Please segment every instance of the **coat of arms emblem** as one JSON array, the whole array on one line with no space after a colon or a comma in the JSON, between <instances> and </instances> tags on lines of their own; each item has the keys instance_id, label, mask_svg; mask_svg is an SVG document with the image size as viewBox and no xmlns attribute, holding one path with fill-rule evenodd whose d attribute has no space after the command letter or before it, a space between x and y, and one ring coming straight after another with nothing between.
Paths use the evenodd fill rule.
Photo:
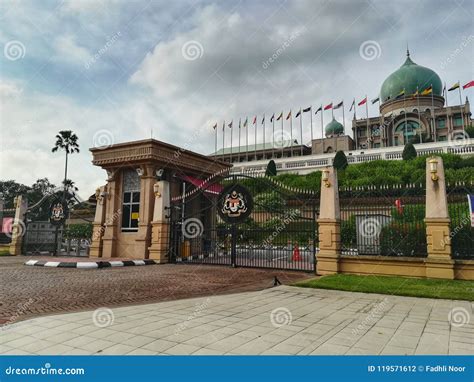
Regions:
<instances>
[{"instance_id":1,"label":"coat of arms emblem","mask_svg":"<svg viewBox=\"0 0 474 382\"><path fill-rule=\"evenodd\" d=\"M53 202L50 208L50 223L53 224L57 225L62 224L62 222L66 219L67 213L67 204L60 201L56 201L54 202Z\"/></svg>"},{"instance_id":2,"label":"coat of arms emblem","mask_svg":"<svg viewBox=\"0 0 474 382\"><path fill-rule=\"evenodd\" d=\"M221 192L219 199L219 208L218 212L222 219L230 223L237 223L243 220L249 216L253 207L253 201L251 196L247 189L240 185L230 185Z\"/></svg>"}]
</instances>

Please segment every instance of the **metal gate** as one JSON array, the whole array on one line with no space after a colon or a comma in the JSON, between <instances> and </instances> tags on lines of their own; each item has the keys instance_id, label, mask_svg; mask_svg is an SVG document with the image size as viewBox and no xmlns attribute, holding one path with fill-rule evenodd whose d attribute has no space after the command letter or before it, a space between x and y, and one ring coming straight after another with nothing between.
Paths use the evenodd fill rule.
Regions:
<instances>
[{"instance_id":1,"label":"metal gate","mask_svg":"<svg viewBox=\"0 0 474 382\"><path fill-rule=\"evenodd\" d=\"M206 181L190 190L186 189L186 183L179 184L183 195L172 199L170 210L171 227L170 250L170 258L172 262L192 263L296 270L315 272L315 257L317 250L317 208L319 208L319 195L311 192L289 188L276 181L271 177L242 175L238 174L221 177L212 181ZM226 220L223 210L233 210L237 214L244 211L237 222ZM238 195L247 194L245 203L239 202Z\"/></svg>"}]
</instances>

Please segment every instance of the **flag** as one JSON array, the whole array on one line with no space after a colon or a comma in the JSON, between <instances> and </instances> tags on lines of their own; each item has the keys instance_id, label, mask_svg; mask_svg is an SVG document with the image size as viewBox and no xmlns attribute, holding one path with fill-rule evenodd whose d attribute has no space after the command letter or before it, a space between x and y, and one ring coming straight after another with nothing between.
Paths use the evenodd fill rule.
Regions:
<instances>
[{"instance_id":1,"label":"flag","mask_svg":"<svg viewBox=\"0 0 474 382\"><path fill-rule=\"evenodd\" d=\"M274 112L273 115L271 117L270 122L272 123L274 120L275 116Z\"/></svg>"},{"instance_id":2,"label":"flag","mask_svg":"<svg viewBox=\"0 0 474 382\"><path fill-rule=\"evenodd\" d=\"M225 124L225 119L223 123L222 130L224 131L226 123Z\"/></svg>"},{"instance_id":3,"label":"flag","mask_svg":"<svg viewBox=\"0 0 474 382\"><path fill-rule=\"evenodd\" d=\"M471 218L471 227L474 227L474 195L470 194L467 195L468 198L469 210Z\"/></svg>"},{"instance_id":4,"label":"flag","mask_svg":"<svg viewBox=\"0 0 474 382\"><path fill-rule=\"evenodd\" d=\"M446 97L446 87L445 83L443 89L442 93L443 97Z\"/></svg>"},{"instance_id":5,"label":"flag","mask_svg":"<svg viewBox=\"0 0 474 382\"><path fill-rule=\"evenodd\" d=\"M240 131L241 127L241 118L239 118L239 127L238 127Z\"/></svg>"},{"instance_id":6,"label":"flag","mask_svg":"<svg viewBox=\"0 0 474 382\"><path fill-rule=\"evenodd\" d=\"M397 211L400 215L403 214L403 205L401 201L401 199L396 199L395 202L395 204Z\"/></svg>"},{"instance_id":7,"label":"flag","mask_svg":"<svg viewBox=\"0 0 474 382\"><path fill-rule=\"evenodd\" d=\"M405 95L405 89L404 89L395 97L397 98L401 97Z\"/></svg>"},{"instance_id":8,"label":"flag","mask_svg":"<svg viewBox=\"0 0 474 382\"><path fill-rule=\"evenodd\" d=\"M214 123L216 124L212 127L215 131L217 127L217 123Z\"/></svg>"},{"instance_id":9,"label":"flag","mask_svg":"<svg viewBox=\"0 0 474 382\"><path fill-rule=\"evenodd\" d=\"M358 106L362 106L362 105L366 104L367 100L367 97L366 97L358 103Z\"/></svg>"},{"instance_id":10,"label":"flag","mask_svg":"<svg viewBox=\"0 0 474 382\"><path fill-rule=\"evenodd\" d=\"M302 113L307 112L311 111L312 107L311 106L302 110L304 112Z\"/></svg>"},{"instance_id":11,"label":"flag","mask_svg":"<svg viewBox=\"0 0 474 382\"><path fill-rule=\"evenodd\" d=\"M315 111L315 116L318 112L322 111L322 105Z\"/></svg>"},{"instance_id":12,"label":"flag","mask_svg":"<svg viewBox=\"0 0 474 382\"><path fill-rule=\"evenodd\" d=\"M233 119L228 125L229 128L232 128L233 124Z\"/></svg>"},{"instance_id":13,"label":"flag","mask_svg":"<svg viewBox=\"0 0 474 382\"><path fill-rule=\"evenodd\" d=\"M257 121L257 116L254 116L253 123L255 125Z\"/></svg>"},{"instance_id":14,"label":"flag","mask_svg":"<svg viewBox=\"0 0 474 382\"><path fill-rule=\"evenodd\" d=\"M292 114L291 109L286 118L286 120L289 120L290 119Z\"/></svg>"},{"instance_id":15,"label":"flag","mask_svg":"<svg viewBox=\"0 0 474 382\"><path fill-rule=\"evenodd\" d=\"M295 118L297 118L301 115L301 111L303 110L300 109L295 116Z\"/></svg>"},{"instance_id":16,"label":"flag","mask_svg":"<svg viewBox=\"0 0 474 382\"><path fill-rule=\"evenodd\" d=\"M334 110L338 109L343 106L343 101L340 102L340 103L333 107Z\"/></svg>"},{"instance_id":17,"label":"flag","mask_svg":"<svg viewBox=\"0 0 474 382\"><path fill-rule=\"evenodd\" d=\"M432 93L432 86L429 87L422 91L421 95L427 95Z\"/></svg>"},{"instance_id":18,"label":"flag","mask_svg":"<svg viewBox=\"0 0 474 382\"><path fill-rule=\"evenodd\" d=\"M264 124L265 120L265 114L264 114L262 119L261 124Z\"/></svg>"},{"instance_id":19,"label":"flag","mask_svg":"<svg viewBox=\"0 0 474 382\"><path fill-rule=\"evenodd\" d=\"M246 127L247 127L248 123L248 116L244 122L243 126Z\"/></svg>"},{"instance_id":20,"label":"flag","mask_svg":"<svg viewBox=\"0 0 474 382\"><path fill-rule=\"evenodd\" d=\"M448 89L448 91L452 91L458 89L460 87L460 83L458 82L454 84Z\"/></svg>"},{"instance_id":21,"label":"flag","mask_svg":"<svg viewBox=\"0 0 474 382\"><path fill-rule=\"evenodd\" d=\"M419 92L418 87L416 91L416 92L412 94L412 98L417 98L415 97L419 96Z\"/></svg>"},{"instance_id":22,"label":"flag","mask_svg":"<svg viewBox=\"0 0 474 382\"><path fill-rule=\"evenodd\" d=\"M333 108L333 103L331 103L327 105L324 107L324 110L329 110Z\"/></svg>"},{"instance_id":23,"label":"flag","mask_svg":"<svg viewBox=\"0 0 474 382\"><path fill-rule=\"evenodd\" d=\"M349 111L353 111L352 110L355 106L355 99L354 99L352 104L351 105L351 106Z\"/></svg>"},{"instance_id":24,"label":"flag","mask_svg":"<svg viewBox=\"0 0 474 382\"><path fill-rule=\"evenodd\" d=\"M380 98L378 97L372 100L371 101L372 104L376 104L374 103L379 102Z\"/></svg>"},{"instance_id":25,"label":"flag","mask_svg":"<svg viewBox=\"0 0 474 382\"><path fill-rule=\"evenodd\" d=\"M281 112L277 119L278 122L280 119L282 119L283 115L283 112Z\"/></svg>"},{"instance_id":26,"label":"flag","mask_svg":"<svg viewBox=\"0 0 474 382\"><path fill-rule=\"evenodd\" d=\"M474 86L474 81L471 81L469 82L464 85L463 84L463 89L466 89Z\"/></svg>"}]
</instances>

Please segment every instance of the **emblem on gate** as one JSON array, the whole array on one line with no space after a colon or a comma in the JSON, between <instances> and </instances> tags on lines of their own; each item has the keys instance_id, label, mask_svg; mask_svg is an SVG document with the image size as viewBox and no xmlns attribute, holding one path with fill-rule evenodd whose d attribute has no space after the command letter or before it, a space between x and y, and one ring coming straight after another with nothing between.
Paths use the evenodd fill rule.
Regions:
<instances>
[{"instance_id":1,"label":"emblem on gate","mask_svg":"<svg viewBox=\"0 0 474 382\"><path fill-rule=\"evenodd\" d=\"M247 189L243 186L234 184L226 187L219 195L219 205L218 210L219 214L223 220L229 223L239 223L246 219L252 211L253 207L253 200L251 195Z\"/></svg>"},{"instance_id":2,"label":"emblem on gate","mask_svg":"<svg viewBox=\"0 0 474 382\"><path fill-rule=\"evenodd\" d=\"M54 225L61 225L67 217L68 208L66 202L61 202L63 201L56 200L51 204L50 209L50 223Z\"/></svg>"}]
</instances>

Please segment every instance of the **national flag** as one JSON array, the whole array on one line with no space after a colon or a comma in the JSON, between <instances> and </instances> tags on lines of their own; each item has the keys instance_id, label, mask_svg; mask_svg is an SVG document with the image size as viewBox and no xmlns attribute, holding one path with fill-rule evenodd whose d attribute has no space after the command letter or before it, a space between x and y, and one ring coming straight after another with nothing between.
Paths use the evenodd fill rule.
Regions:
<instances>
[{"instance_id":1,"label":"national flag","mask_svg":"<svg viewBox=\"0 0 474 382\"><path fill-rule=\"evenodd\" d=\"M399 215L403 214L403 206L401 200L402 199L396 199L395 202L395 206Z\"/></svg>"},{"instance_id":2,"label":"national flag","mask_svg":"<svg viewBox=\"0 0 474 382\"><path fill-rule=\"evenodd\" d=\"M367 100L367 97L366 97L358 103L358 106L362 106L362 105L366 104Z\"/></svg>"},{"instance_id":3,"label":"national flag","mask_svg":"<svg viewBox=\"0 0 474 382\"><path fill-rule=\"evenodd\" d=\"M397 98L401 97L405 95L405 89L404 89L395 97Z\"/></svg>"},{"instance_id":4,"label":"national flag","mask_svg":"<svg viewBox=\"0 0 474 382\"><path fill-rule=\"evenodd\" d=\"M222 130L224 131L226 123L225 124L225 119L223 123Z\"/></svg>"},{"instance_id":5,"label":"national flag","mask_svg":"<svg viewBox=\"0 0 474 382\"><path fill-rule=\"evenodd\" d=\"M214 123L216 124L212 127L215 131L217 127L217 123Z\"/></svg>"},{"instance_id":6,"label":"national flag","mask_svg":"<svg viewBox=\"0 0 474 382\"><path fill-rule=\"evenodd\" d=\"M445 83L443 89L442 94L444 98L446 95L446 86Z\"/></svg>"},{"instance_id":7,"label":"national flag","mask_svg":"<svg viewBox=\"0 0 474 382\"><path fill-rule=\"evenodd\" d=\"M291 118L292 114L291 109L286 118L286 120L289 120Z\"/></svg>"},{"instance_id":8,"label":"national flag","mask_svg":"<svg viewBox=\"0 0 474 382\"><path fill-rule=\"evenodd\" d=\"M464 85L463 84L463 89L466 89L474 86L474 81L471 81L469 82Z\"/></svg>"},{"instance_id":9,"label":"national flag","mask_svg":"<svg viewBox=\"0 0 474 382\"><path fill-rule=\"evenodd\" d=\"M468 194L467 197L468 198L469 210L471 218L471 227L474 227L474 195L470 194Z\"/></svg>"},{"instance_id":10,"label":"national flag","mask_svg":"<svg viewBox=\"0 0 474 382\"><path fill-rule=\"evenodd\" d=\"M273 115L271 117L270 122L272 123L274 120L275 116L274 112Z\"/></svg>"},{"instance_id":11,"label":"national flag","mask_svg":"<svg viewBox=\"0 0 474 382\"><path fill-rule=\"evenodd\" d=\"M343 101L341 101L341 102L337 104L337 105L333 107L334 110L338 109L343 106Z\"/></svg>"},{"instance_id":12,"label":"national flag","mask_svg":"<svg viewBox=\"0 0 474 382\"><path fill-rule=\"evenodd\" d=\"M277 119L278 122L280 119L282 119L283 115L283 112L281 112Z\"/></svg>"},{"instance_id":13,"label":"national flag","mask_svg":"<svg viewBox=\"0 0 474 382\"><path fill-rule=\"evenodd\" d=\"M374 104L377 102L379 102L380 98L378 97L374 98L376 99L371 100L371 103Z\"/></svg>"},{"instance_id":14,"label":"national flag","mask_svg":"<svg viewBox=\"0 0 474 382\"><path fill-rule=\"evenodd\" d=\"M331 103L327 105L324 107L324 110L329 110L333 108L333 103Z\"/></svg>"},{"instance_id":15,"label":"national flag","mask_svg":"<svg viewBox=\"0 0 474 382\"><path fill-rule=\"evenodd\" d=\"M255 116L253 120L253 124L255 125L257 121L257 116Z\"/></svg>"},{"instance_id":16,"label":"national flag","mask_svg":"<svg viewBox=\"0 0 474 382\"><path fill-rule=\"evenodd\" d=\"M315 116L318 112L322 111L322 105L315 111Z\"/></svg>"},{"instance_id":17,"label":"national flag","mask_svg":"<svg viewBox=\"0 0 474 382\"><path fill-rule=\"evenodd\" d=\"M232 128L233 124L233 119L228 125L229 128Z\"/></svg>"},{"instance_id":18,"label":"national flag","mask_svg":"<svg viewBox=\"0 0 474 382\"><path fill-rule=\"evenodd\" d=\"M295 116L295 118L298 118L301 114L301 109L300 109Z\"/></svg>"},{"instance_id":19,"label":"national flag","mask_svg":"<svg viewBox=\"0 0 474 382\"><path fill-rule=\"evenodd\" d=\"M458 89L460 87L460 83L458 82L454 84L448 89L448 91L452 91Z\"/></svg>"},{"instance_id":20,"label":"national flag","mask_svg":"<svg viewBox=\"0 0 474 382\"><path fill-rule=\"evenodd\" d=\"M428 95L432 93L432 86L429 87L422 91L421 95Z\"/></svg>"},{"instance_id":21,"label":"national flag","mask_svg":"<svg viewBox=\"0 0 474 382\"><path fill-rule=\"evenodd\" d=\"M302 110L304 112L302 113L307 112L311 111L312 107L311 106Z\"/></svg>"},{"instance_id":22,"label":"national flag","mask_svg":"<svg viewBox=\"0 0 474 382\"><path fill-rule=\"evenodd\" d=\"M261 124L264 124L265 120L265 114L264 114L262 119Z\"/></svg>"},{"instance_id":23,"label":"national flag","mask_svg":"<svg viewBox=\"0 0 474 382\"><path fill-rule=\"evenodd\" d=\"M243 127L247 127L248 123L248 116L244 122Z\"/></svg>"},{"instance_id":24,"label":"national flag","mask_svg":"<svg viewBox=\"0 0 474 382\"><path fill-rule=\"evenodd\" d=\"M352 110L355 106L355 98L352 103L349 111L353 111Z\"/></svg>"},{"instance_id":25,"label":"national flag","mask_svg":"<svg viewBox=\"0 0 474 382\"><path fill-rule=\"evenodd\" d=\"M419 96L419 92L418 87L416 91L416 92L412 94L412 98L417 98L415 97Z\"/></svg>"}]
</instances>

